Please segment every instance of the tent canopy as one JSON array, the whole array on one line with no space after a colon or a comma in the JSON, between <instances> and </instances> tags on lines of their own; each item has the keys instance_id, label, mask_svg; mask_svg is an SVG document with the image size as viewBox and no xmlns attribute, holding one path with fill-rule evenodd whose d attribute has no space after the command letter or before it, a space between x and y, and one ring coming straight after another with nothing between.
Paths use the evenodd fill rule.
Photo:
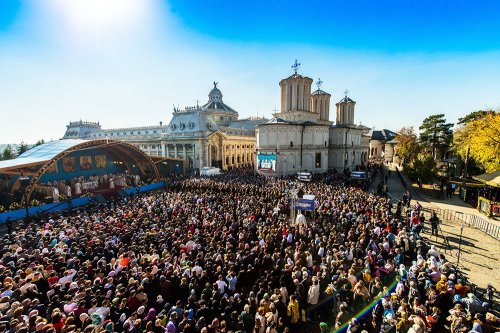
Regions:
<instances>
[{"instance_id":1,"label":"tent canopy","mask_svg":"<svg viewBox=\"0 0 500 333\"><path fill-rule=\"evenodd\" d=\"M141 150L131 144L121 141L105 139L91 140L65 139L61 140L51 141L32 148L19 156L17 158L0 162L0 174L31 176L30 181L25 194L29 199L33 190L42 176L49 171L52 166L68 155L77 152L94 149L100 150L104 153L114 157L125 162L125 164L129 169L129 164L133 163L139 167L141 174L147 174L152 171L152 177L161 178L156 164L162 161L155 162Z\"/></svg>"},{"instance_id":2,"label":"tent canopy","mask_svg":"<svg viewBox=\"0 0 500 333\"><path fill-rule=\"evenodd\" d=\"M496 187L500 187L500 170L498 170L493 172L484 174L477 176L473 176L473 179L477 180L488 185Z\"/></svg>"},{"instance_id":3,"label":"tent canopy","mask_svg":"<svg viewBox=\"0 0 500 333\"><path fill-rule=\"evenodd\" d=\"M14 159L0 161L0 171L7 171L44 163L49 161L60 153L77 145L89 141L87 140L68 139L70 140L57 140L44 143L30 149Z\"/></svg>"}]
</instances>

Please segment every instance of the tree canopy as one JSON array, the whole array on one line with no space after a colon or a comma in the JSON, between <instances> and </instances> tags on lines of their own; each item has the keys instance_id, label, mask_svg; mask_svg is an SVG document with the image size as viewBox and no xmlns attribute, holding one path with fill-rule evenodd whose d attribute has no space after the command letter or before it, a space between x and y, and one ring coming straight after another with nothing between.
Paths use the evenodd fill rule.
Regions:
<instances>
[{"instance_id":1,"label":"tree canopy","mask_svg":"<svg viewBox=\"0 0 500 333\"><path fill-rule=\"evenodd\" d=\"M17 154L18 156L22 154L28 150L29 148L28 144L26 144L23 140L20 145L17 148Z\"/></svg>"},{"instance_id":2,"label":"tree canopy","mask_svg":"<svg viewBox=\"0 0 500 333\"><path fill-rule=\"evenodd\" d=\"M14 156L14 152L11 146L9 145L7 145L7 146L4 150L1 156L0 156L2 160L5 160L12 159L16 156Z\"/></svg>"},{"instance_id":3,"label":"tree canopy","mask_svg":"<svg viewBox=\"0 0 500 333\"><path fill-rule=\"evenodd\" d=\"M457 125L466 125L470 122L481 118L487 115L488 114L493 114L496 112L492 110L478 110L480 111L476 111L472 112L464 117L458 119Z\"/></svg>"},{"instance_id":4,"label":"tree canopy","mask_svg":"<svg viewBox=\"0 0 500 333\"><path fill-rule=\"evenodd\" d=\"M415 132L413 127L402 127L398 133L395 139L398 143L397 147L396 154L403 162L403 164L407 164L412 163L413 160L417 158L419 153L421 149L421 146L418 141L417 136Z\"/></svg>"},{"instance_id":5,"label":"tree canopy","mask_svg":"<svg viewBox=\"0 0 500 333\"><path fill-rule=\"evenodd\" d=\"M436 159L437 158L436 153L438 150L443 156L445 151L450 145L452 141L453 137L452 127L455 125L452 123L447 123L444 114L439 114L435 115L432 115L424 119L423 124L418 128L421 130L420 137L420 142L425 145L429 146L432 152L432 156Z\"/></svg>"},{"instance_id":6,"label":"tree canopy","mask_svg":"<svg viewBox=\"0 0 500 333\"><path fill-rule=\"evenodd\" d=\"M35 147L45 143L44 139L41 139L39 140L35 143L33 147Z\"/></svg>"},{"instance_id":7,"label":"tree canopy","mask_svg":"<svg viewBox=\"0 0 500 333\"><path fill-rule=\"evenodd\" d=\"M467 156L467 150L469 150L469 157L474 159L475 161L483 166L486 172L492 172L500 169L500 112L486 112L473 118L469 117L470 121L464 122L463 126L455 131L453 139L453 144L458 154L465 159Z\"/></svg>"}]
</instances>

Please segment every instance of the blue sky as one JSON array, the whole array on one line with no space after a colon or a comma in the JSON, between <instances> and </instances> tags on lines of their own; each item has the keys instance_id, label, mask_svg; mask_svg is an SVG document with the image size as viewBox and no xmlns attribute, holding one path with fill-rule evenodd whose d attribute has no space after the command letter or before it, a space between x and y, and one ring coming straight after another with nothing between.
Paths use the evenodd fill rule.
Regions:
<instances>
[{"instance_id":1,"label":"blue sky","mask_svg":"<svg viewBox=\"0 0 500 333\"><path fill-rule=\"evenodd\" d=\"M500 1L351 1L270 1L100 0L1 0L0 8L0 112L4 126L0 132L0 143L57 139L62 136L69 120L98 120L106 129L169 122L173 105L182 107L205 102L213 81L218 81L226 102L244 117L258 114L270 117L273 109L279 106L279 81L291 74L291 65L296 58L301 64L301 74L324 81L322 88L332 94L332 110L346 88L357 103L355 120L368 126L396 130L403 126L419 126L427 115L443 112L451 123L473 110L500 107L500 27Z\"/></svg>"}]
</instances>

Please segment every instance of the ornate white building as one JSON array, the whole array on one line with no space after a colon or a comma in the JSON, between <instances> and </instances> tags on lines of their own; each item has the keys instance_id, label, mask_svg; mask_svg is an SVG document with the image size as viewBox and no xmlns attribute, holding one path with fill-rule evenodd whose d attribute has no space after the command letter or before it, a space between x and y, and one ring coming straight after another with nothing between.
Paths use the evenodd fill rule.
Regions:
<instances>
[{"instance_id":1,"label":"ornate white building","mask_svg":"<svg viewBox=\"0 0 500 333\"><path fill-rule=\"evenodd\" d=\"M78 121L69 123L63 139L76 138L87 139L106 138L122 140L133 144L151 156L159 156L185 159L187 170L194 170L208 166L214 166L226 170L230 168L238 168L248 166L252 166L255 159L255 127L261 123L265 123L268 119L258 117L239 120L239 113L224 103L222 99L223 95L214 81L214 88L210 91L208 102L202 106L187 107L183 109L174 108L171 120L168 125L163 125L161 121L159 125L139 127L111 129L102 129L100 123Z\"/></svg>"},{"instance_id":2,"label":"ornate white building","mask_svg":"<svg viewBox=\"0 0 500 333\"><path fill-rule=\"evenodd\" d=\"M368 151L367 142L361 136L370 128L354 124L355 102L347 96L347 91L344 98L336 104L336 120L334 125L330 118L330 94L321 89L321 79L317 83L317 90L311 93L312 79L301 75L297 73L299 65L296 61L293 67L295 73L280 82L281 94L281 111L275 114L269 122L258 125L256 129L256 139L258 159L255 165L258 172L276 176L288 174L306 170L317 173L335 169L339 171L362 165L368 161ZM259 159L267 161L276 159L273 165L274 170L267 168L260 168Z\"/></svg>"}]
</instances>

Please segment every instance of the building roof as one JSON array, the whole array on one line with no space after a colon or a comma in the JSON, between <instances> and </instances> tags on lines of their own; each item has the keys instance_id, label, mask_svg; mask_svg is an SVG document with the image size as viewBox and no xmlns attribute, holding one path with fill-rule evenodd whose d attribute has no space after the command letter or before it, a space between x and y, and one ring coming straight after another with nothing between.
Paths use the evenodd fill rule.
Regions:
<instances>
[{"instance_id":1,"label":"building roof","mask_svg":"<svg viewBox=\"0 0 500 333\"><path fill-rule=\"evenodd\" d=\"M283 118L274 117L265 123L261 124L262 125L280 124L289 125L294 125L294 123L283 119Z\"/></svg>"},{"instance_id":2,"label":"building roof","mask_svg":"<svg viewBox=\"0 0 500 333\"><path fill-rule=\"evenodd\" d=\"M361 124L360 124L356 127L363 130L369 130L367 131L371 130L371 128Z\"/></svg>"},{"instance_id":3,"label":"building roof","mask_svg":"<svg viewBox=\"0 0 500 333\"><path fill-rule=\"evenodd\" d=\"M500 187L500 170L498 170L493 172L484 174L477 176L473 176L473 179L477 180L488 185L493 186Z\"/></svg>"},{"instance_id":4,"label":"building roof","mask_svg":"<svg viewBox=\"0 0 500 333\"><path fill-rule=\"evenodd\" d=\"M277 125L275 124L284 125L293 125L298 126L296 125L303 126L329 126L329 125L317 123L312 121L298 122L288 121L281 118L274 117L272 119L265 123L260 124L257 126L270 125Z\"/></svg>"},{"instance_id":5,"label":"building roof","mask_svg":"<svg viewBox=\"0 0 500 333\"><path fill-rule=\"evenodd\" d=\"M203 109L207 110L208 111L222 111L230 113L237 115L239 113L221 101L209 101L209 102L204 105L203 104Z\"/></svg>"},{"instance_id":6,"label":"building roof","mask_svg":"<svg viewBox=\"0 0 500 333\"><path fill-rule=\"evenodd\" d=\"M217 87L217 83L215 81L214 83L214 88L210 91L209 96L209 100L206 104L202 106L203 109L207 111L221 111L230 113L237 116L238 115L237 111L236 111L224 103L222 99L223 96L221 92Z\"/></svg>"},{"instance_id":7,"label":"building roof","mask_svg":"<svg viewBox=\"0 0 500 333\"><path fill-rule=\"evenodd\" d=\"M354 101L350 98L346 96L343 99L338 102L339 103L357 103Z\"/></svg>"},{"instance_id":8,"label":"building roof","mask_svg":"<svg viewBox=\"0 0 500 333\"><path fill-rule=\"evenodd\" d=\"M311 93L311 95L326 95L331 96L330 94L320 89L317 89L317 90Z\"/></svg>"},{"instance_id":9,"label":"building roof","mask_svg":"<svg viewBox=\"0 0 500 333\"><path fill-rule=\"evenodd\" d=\"M219 128L211 115L200 111L190 111L188 112L184 112L174 113L167 130L167 133L172 134L178 134L209 131L215 131Z\"/></svg>"},{"instance_id":10,"label":"building roof","mask_svg":"<svg viewBox=\"0 0 500 333\"><path fill-rule=\"evenodd\" d=\"M252 119L248 118L246 119L236 120L229 123L227 127L239 129L251 130L255 130L255 126L265 123L269 121L269 119L264 118Z\"/></svg>"},{"instance_id":11,"label":"building roof","mask_svg":"<svg viewBox=\"0 0 500 333\"><path fill-rule=\"evenodd\" d=\"M397 135L398 134L394 132L386 129L382 129L384 130L376 131L374 130L372 133L371 139L374 140L383 141L387 142L393 140Z\"/></svg>"}]
</instances>

